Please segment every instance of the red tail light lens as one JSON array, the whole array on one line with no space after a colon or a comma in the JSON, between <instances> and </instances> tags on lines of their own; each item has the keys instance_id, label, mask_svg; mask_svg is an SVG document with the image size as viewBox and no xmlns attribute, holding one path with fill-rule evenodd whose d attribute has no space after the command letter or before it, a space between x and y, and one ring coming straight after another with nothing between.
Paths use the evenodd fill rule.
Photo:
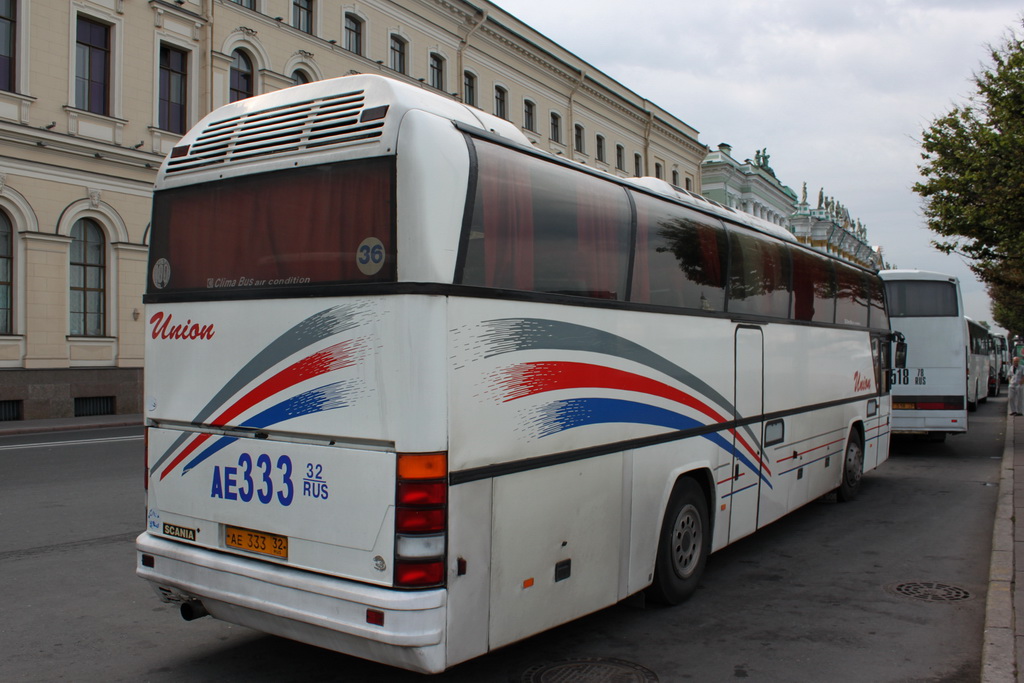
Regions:
<instances>
[{"instance_id":1,"label":"red tail light lens","mask_svg":"<svg viewBox=\"0 0 1024 683\"><path fill-rule=\"evenodd\" d=\"M395 504L395 533L394 586L407 588L423 588L444 586L445 580L446 529L447 513L447 452L432 453L398 453Z\"/></svg>"},{"instance_id":2,"label":"red tail light lens","mask_svg":"<svg viewBox=\"0 0 1024 683\"><path fill-rule=\"evenodd\" d=\"M408 562L399 560L395 566L395 584L404 587L429 587L442 585L444 580L444 564L443 560L423 562Z\"/></svg>"},{"instance_id":3,"label":"red tail light lens","mask_svg":"<svg viewBox=\"0 0 1024 683\"><path fill-rule=\"evenodd\" d=\"M445 531L445 509L421 509L398 507L396 511L396 532L401 534L420 533L436 533Z\"/></svg>"}]
</instances>

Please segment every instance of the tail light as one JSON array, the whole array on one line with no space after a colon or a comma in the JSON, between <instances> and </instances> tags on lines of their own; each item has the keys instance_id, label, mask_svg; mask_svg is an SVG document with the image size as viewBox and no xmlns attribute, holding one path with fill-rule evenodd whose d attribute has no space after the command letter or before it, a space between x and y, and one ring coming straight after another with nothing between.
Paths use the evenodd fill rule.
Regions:
<instances>
[{"instance_id":1,"label":"tail light","mask_svg":"<svg viewBox=\"0 0 1024 683\"><path fill-rule=\"evenodd\" d=\"M394 583L396 587L411 588L444 586L447 518L447 452L433 453L398 453L395 517L395 546Z\"/></svg>"}]
</instances>

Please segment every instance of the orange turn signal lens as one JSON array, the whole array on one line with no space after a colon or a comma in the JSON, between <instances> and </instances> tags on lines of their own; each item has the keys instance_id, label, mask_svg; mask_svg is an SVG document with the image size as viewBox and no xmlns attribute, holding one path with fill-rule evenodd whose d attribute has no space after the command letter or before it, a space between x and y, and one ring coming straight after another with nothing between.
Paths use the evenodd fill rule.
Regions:
<instances>
[{"instance_id":1,"label":"orange turn signal lens","mask_svg":"<svg viewBox=\"0 0 1024 683\"><path fill-rule=\"evenodd\" d=\"M444 479L447 475L447 455L445 451L436 453L403 453L398 455L397 475L400 480L417 479Z\"/></svg>"}]
</instances>

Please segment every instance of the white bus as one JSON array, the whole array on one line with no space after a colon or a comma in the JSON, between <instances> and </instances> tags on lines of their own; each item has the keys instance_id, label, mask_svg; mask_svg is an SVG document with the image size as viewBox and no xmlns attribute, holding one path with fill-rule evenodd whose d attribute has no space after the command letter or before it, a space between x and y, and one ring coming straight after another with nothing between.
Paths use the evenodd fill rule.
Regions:
<instances>
[{"instance_id":1,"label":"white bus","mask_svg":"<svg viewBox=\"0 0 1024 683\"><path fill-rule=\"evenodd\" d=\"M890 330L880 278L803 246L781 229L652 178L622 179L535 149L516 125L439 95L382 77L357 75L299 86L222 107L182 138L161 169L155 188L146 315L147 530L137 538L138 572L189 619L205 615L406 669L433 673L645 591L659 602L678 603L695 590L709 554L831 491L842 500L855 496L863 474L888 458Z\"/></svg>"},{"instance_id":2,"label":"white bus","mask_svg":"<svg viewBox=\"0 0 1024 683\"><path fill-rule=\"evenodd\" d=\"M988 329L968 317L966 319L968 331L968 410L975 411L979 403L985 403L991 393L991 386L995 380L993 360L993 346L992 337Z\"/></svg>"},{"instance_id":3,"label":"white bus","mask_svg":"<svg viewBox=\"0 0 1024 683\"><path fill-rule=\"evenodd\" d=\"M893 370L892 382L893 420L892 428L895 433L926 434L941 442L948 434L965 433L968 428L968 411L974 411L978 402L988 395L988 364L980 352L982 333L989 334L981 326L968 320L964 313L958 278L928 270L881 270L893 328L905 335L908 348L906 367Z\"/></svg>"}]
</instances>

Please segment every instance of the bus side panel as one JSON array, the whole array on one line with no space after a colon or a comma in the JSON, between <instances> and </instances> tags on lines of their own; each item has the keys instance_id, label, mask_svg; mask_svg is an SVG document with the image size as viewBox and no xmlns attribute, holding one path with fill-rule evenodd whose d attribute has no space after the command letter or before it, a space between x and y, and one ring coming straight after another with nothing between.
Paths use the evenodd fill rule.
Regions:
<instances>
[{"instance_id":1,"label":"bus side panel","mask_svg":"<svg viewBox=\"0 0 1024 683\"><path fill-rule=\"evenodd\" d=\"M620 521L623 513L622 494L622 454L615 454L497 478L494 482L494 509L491 559L490 648L499 647L615 603L618 598L618 573L620 550Z\"/></svg>"},{"instance_id":2,"label":"bus side panel","mask_svg":"<svg viewBox=\"0 0 1024 683\"><path fill-rule=\"evenodd\" d=\"M492 478L449 487L448 564L447 665L451 666L484 653L488 651L491 549Z\"/></svg>"}]
</instances>

